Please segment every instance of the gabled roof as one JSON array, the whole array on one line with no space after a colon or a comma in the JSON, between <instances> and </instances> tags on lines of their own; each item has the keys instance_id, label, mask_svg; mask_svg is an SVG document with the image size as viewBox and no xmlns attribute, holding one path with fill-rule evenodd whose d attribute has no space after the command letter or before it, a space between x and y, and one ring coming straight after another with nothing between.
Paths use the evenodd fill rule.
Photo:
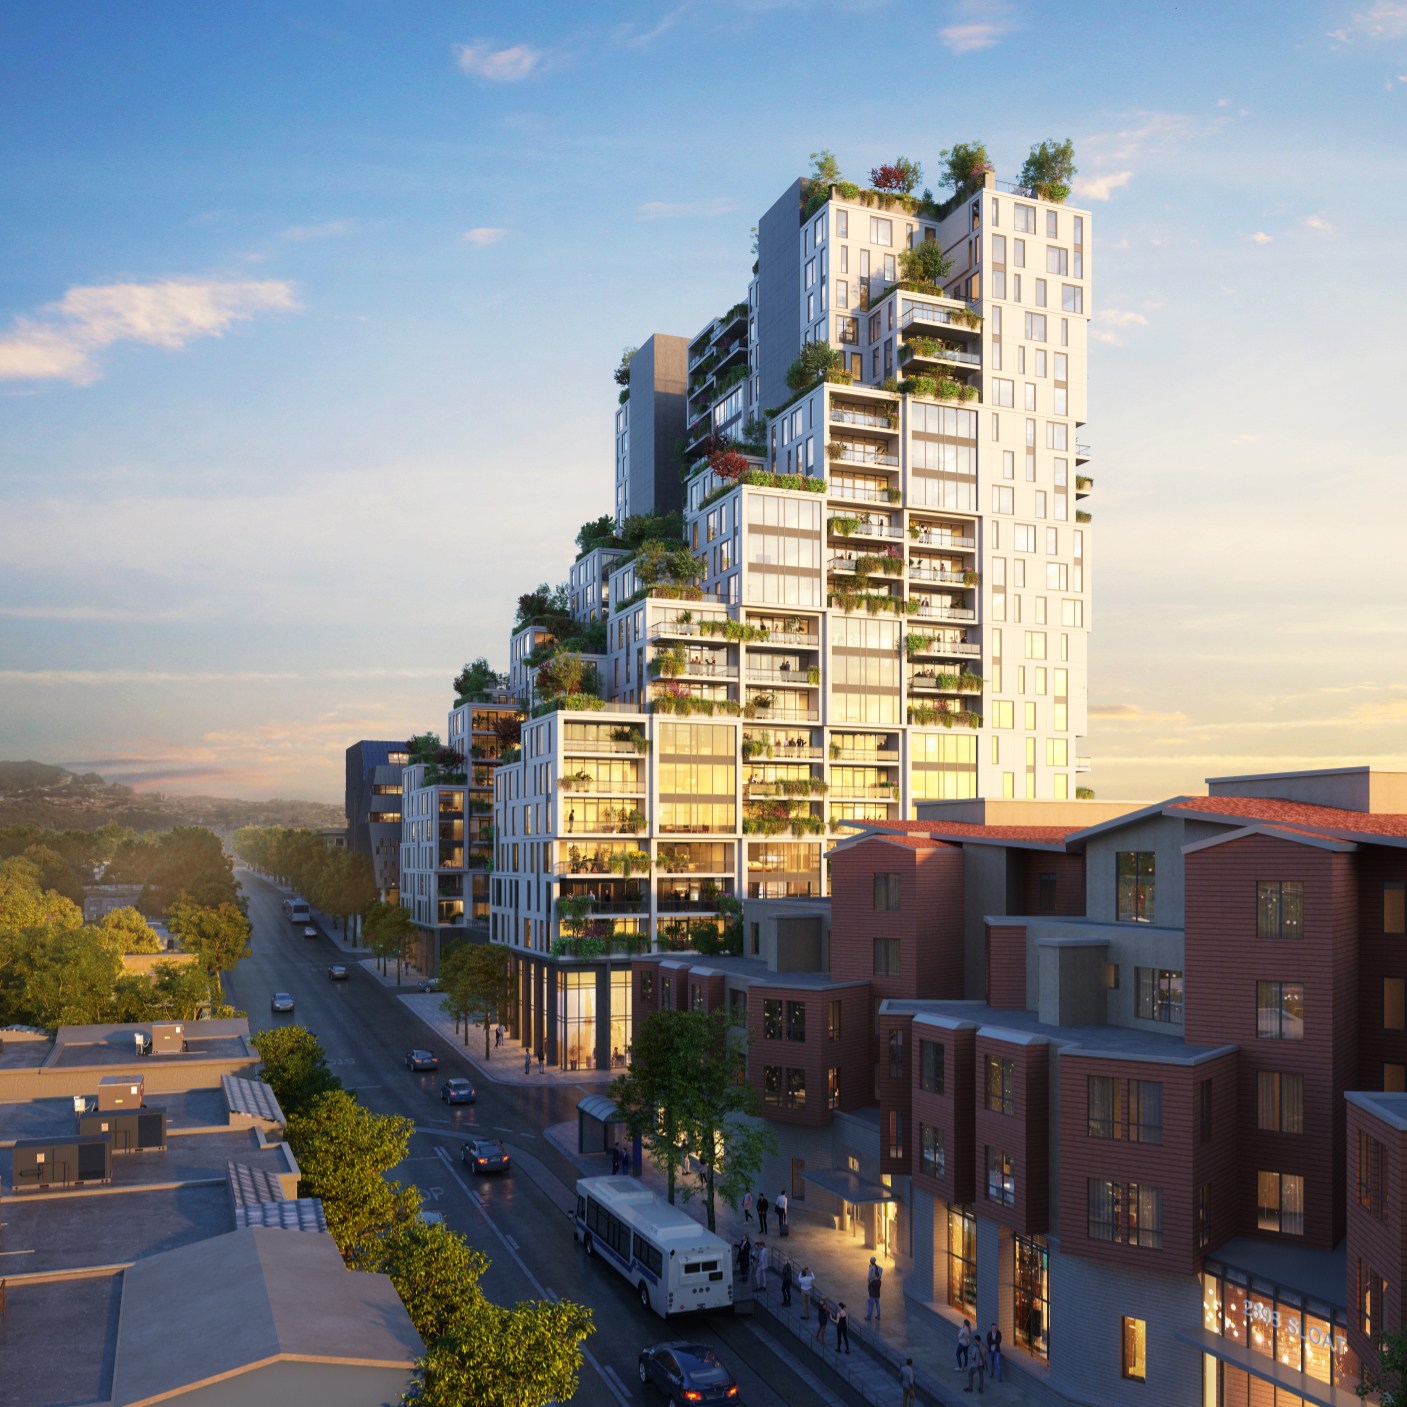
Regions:
<instances>
[{"instance_id":1,"label":"gabled roof","mask_svg":"<svg viewBox=\"0 0 1407 1407\"><path fill-rule=\"evenodd\" d=\"M921 820L885 820L860 823L864 829L841 845L862 839L880 839L899 844L909 844L913 848L932 848L938 845L965 842L1001 844L1025 848L1036 847L1064 850L1066 838L1078 831L1078 827L987 825L974 823Z\"/></svg>"},{"instance_id":2,"label":"gabled roof","mask_svg":"<svg viewBox=\"0 0 1407 1407\"><path fill-rule=\"evenodd\" d=\"M1166 805L1167 811L1213 820L1249 820L1300 828L1344 837L1355 836L1385 840L1407 840L1407 814L1371 813L1275 799L1231 796L1181 798Z\"/></svg>"}]
</instances>

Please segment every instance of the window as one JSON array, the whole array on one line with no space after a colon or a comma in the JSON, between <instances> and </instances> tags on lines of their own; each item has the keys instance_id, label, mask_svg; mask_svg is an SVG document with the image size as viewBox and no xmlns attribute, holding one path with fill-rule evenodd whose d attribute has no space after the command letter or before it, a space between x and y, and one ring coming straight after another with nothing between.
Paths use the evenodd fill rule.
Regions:
<instances>
[{"instance_id":1,"label":"window","mask_svg":"<svg viewBox=\"0 0 1407 1407\"><path fill-rule=\"evenodd\" d=\"M806 1003L801 1001L786 1001L786 1037L788 1041L805 1043L806 1038Z\"/></svg>"},{"instance_id":2,"label":"window","mask_svg":"<svg viewBox=\"0 0 1407 1407\"><path fill-rule=\"evenodd\" d=\"M1383 979L1383 1029L1388 1030L1402 1030L1407 1028L1407 980L1399 977L1388 977Z\"/></svg>"},{"instance_id":3,"label":"window","mask_svg":"<svg viewBox=\"0 0 1407 1407\"><path fill-rule=\"evenodd\" d=\"M877 911L898 911L900 907L900 875L896 873L880 873L873 876L873 908Z\"/></svg>"},{"instance_id":4,"label":"window","mask_svg":"<svg viewBox=\"0 0 1407 1407\"><path fill-rule=\"evenodd\" d=\"M652 1003L654 999L654 973L650 971L642 971L640 975L640 993L642 1005Z\"/></svg>"},{"instance_id":5,"label":"window","mask_svg":"<svg viewBox=\"0 0 1407 1407\"><path fill-rule=\"evenodd\" d=\"M1403 935L1407 930L1407 884L1402 881L1388 881L1383 885L1383 931L1385 935Z\"/></svg>"},{"instance_id":6,"label":"window","mask_svg":"<svg viewBox=\"0 0 1407 1407\"><path fill-rule=\"evenodd\" d=\"M1024 316L1024 335L1027 340L1045 342L1047 329L1047 320L1045 314L1026 312Z\"/></svg>"},{"instance_id":7,"label":"window","mask_svg":"<svg viewBox=\"0 0 1407 1407\"><path fill-rule=\"evenodd\" d=\"M1036 228L1035 215L1035 207L1018 204L1013 206L1013 228L1019 232L1028 233L1034 233Z\"/></svg>"},{"instance_id":8,"label":"window","mask_svg":"<svg viewBox=\"0 0 1407 1407\"><path fill-rule=\"evenodd\" d=\"M1407 1091L1407 1065L1394 1062L1384 1062L1383 1067L1383 1091L1388 1092L1402 1092Z\"/></svg>"},{"instance_id":9,"label":"window","mask_svg":"<svg viewBox=\"0 0 1407 1407\"><path fill-rule=\"evenodd\" d=\"M1388 1184L1387 1147L1361 1129L1358 1136L1357 1159L1357 1199L1359 1204L1384 1223L1388 1218Z\"/></svg>"},{"instance_id":10,"label":"window","mask_svg":"<svg viewBox=\"0 0 1407 1407\"><path fill-rule=\"evenodd\" d=\"M1124 1134L1122 1087L1119 1081L1108 1075L1090 1075L1087 1099L1089 1121L1088 1126L1090 1138L1122 1138Z\"/></svg>"},{"instance_id":11,"label":"window","mask_svg":"<svg viewBox=\"0 0 1407 1407\"><path fill-rule=\"evenodd\" d=\"M986 1109L1006 1115L1014 1114L1014 1061L990 1055L985 1059L985 1073Z\"/></svg>"},{"instance_id":12,"label":"window","mask_svg":"<svg viewBox=\"0 0 1407 1407\"><path fill-rule=\"evenodd\" d=\"M920 1123L920 1172L938 1179L945 1178L946 1167L944 1129Z\"/></svg>"},{"instance_id":13,"label":"window","mask_svg":"<svg viewBox=\"0 0 1407 1407\"><path fill-rule=\"evenodd\" d=\"M835 321L837 342L844 344L858 344L858 318L837 314ZM844 307L845 283L837 285L838 301Z\"/></svg>"},{"instance_id":14,"label":"window","mask_svg":"<svg viewBox=\"0 0 1407 1407\"><path fill-rule=\"evenodd\" d=\"M1068 312L1083 313L1083 289L1077 285L1062 284L1062 311Z\"/></svg>"},{"instance_id":15,"label":"window","mask_svg":"<svg viewBox=\"0 0 1407 1407\"><path fill-rule=\"evenodd\" d=\"M1183 1019L1183 974L1179 971L1145 968L1136 968L1136 1015L1142 1019L1181 1025Z\"/></svg>"},{"instance_id":16,"label":"window","mask_svg":"<svg viewBox=\"0 0 1407 1407\"><path fill-rule=\"evenodd\" d=\"M1304 1235L1304 1180L1302 1176L1261 1170L1257 1176L1258 1229L1292 1235Z\"/></svg>"},{"instance_id":17,"label":"window","mask_svg":"<svg viewBox=\"0 0 1407 1407\"><path fill-rule=\"evenodd\" d=\"M945 1093L945 1046L940 1042L920 1040L920 1068L919 1085L921 1090L941 1095Z\"/></svg>"},{"instance_id":18,"label":"window","mask_svg":"<svg viewBox=\"0 0 1407 1407\"><path fill-rule=\"evenodd\" d=\"M836 225L836 230L838 238L848 238L848 211L841 209L837 209L835 213Z\"/></svg>"},{"instance_id":19,"label":"window","mask_svg":"<svg viewBox=\"0 0 1407 1407\"><path fill-rule=\"evenodd\" d=\"M782 1083L783 1079L782 1068L774 1065L764 1065L763 1070L763 1104L778 1106L782 1105Z\"/></svg>"},{"instance_id":20,"label":"window","mask_svg":"<svg viewBox=\"0 0 1407 1407\"><path fill-rule=\"evenodd\" d=\"M1002 378L993 378L991 385L991 403L996 406L1009 407L1014 406L1014 381Z\"/></svg>"},{"instance_id":21,"label":"window","mask_svg":"<svg viewBox=\"0 0 1407 1407\"><path fill-rule=\"evenodd\" d=\"M1163 1140L1163 1087L1162 1082L1130 1079L1128 1083L1128 1141L1148 1144L1161 1144Z\"/></svg>"},{"instance_id":22,"label":"window","mask_svg":"<svg viewBox=\"0 0 1407 1407\"><path fill-rule=\"evenodd\" d=\"M1261 1039L1300 1041L1304 1039L1304 984L1280 982L1256 982L1257 1006L1257 1036Z\"/></svg>"},{"instance_id":23,"label":"window","mask_svg":"<svg viewBox=\"0 0 1407 1407\"><path fill-rule=\"evenodd\" d=\"M1259 1130L1299 1134L1303 1132L1303 1075L1261 1070L1258 1074L1258 1125Z\"/></svg>"},{"instance_id":24,"label":"window","mask_svg":"<svg viewBox=\"0 0 1407 1407\"><path fill-rule=\"evenodd\" d=\"M951 1307L975 1320L977 1291L976 1256L976 1219L972 1207L948 1204L948 1302Z\"/></svg>"},{"instance_id":25,"label":"window","mask_svg":"<svg viewBox=\"0 0 1407 1407\"><path fill-rule=\"evenodd\" d=\"M827 1071L827 1108L836 1109L840 1107L841 1090L840 1069L836 1067L829 1067Z\"/></svg>"},{"instance_id":26,"label":"window","mask_svg":"<svg viewBox=\"0 0 1407 1407\"><path fill-rule=\"evenodd\" d=\"M729 1011L731 1023L735 1025L746 1025L747 1013L747 989L734 988L729 990Z\"/></svg>"},{"instance_id":27,"label":"window","mask_svg":"<svg viewBox=\"0 0 1407 1407\"><path fill-rule=\"evenodd\" d=\"M873 976L900 976L900 939L875 939L873 945Z\"/></svg>"},{"instance_id":28,"label":"window","mask_svg":"<svg viewBox=\"0 0 1407 1407\"><path fill-rule=\"evenodd\" d=\"M1122 1374L1124 1378L1141 1382L1146 1381L1146 1321L1125 1316L1122 1320Z\"/></svg>"},{"instance_id":29,"label":"window","mask_svg":"<svg viewBox=\"0 0 1407 1407\"><path fill-rule=\"evenodd\" d=\"M783 1002L779 999L763 999L763 1038L770 1040L780 1040L783 1036Z\"/></svg>"},{"instance_id":30,"label":"window","mask_svg":"<svg viewBox=\"0 0 1407 1407\"><path fill-rule=\"evenodd\" d=\"M1264 939L1297 939L1303 936L1303 883L1298 881L1258 881L1257 886L1257 937Z\"/></svg>"},{"instance_id":31,"label":"window","mask_svg":"<svg viewBox=\"0 0 1407 1407\"><path fill-rule=\"evenodd\" d=\"M828 1006L827 1039L833 1041L841 1040L842 1032L842 1002L838 999L831 999Z\"/></svg>"},{"instance_id":32,"label":"window","mask_svg":"<svg viewBox=\"0 0 1407 1407\"><path fill-rule=\"evenodd\" d=\"M1040 873L1038 879L1038 911L1044 913L1052 913L1056 911L1057 877L1056 873Z\"/></svg>"},{"instance_id":33,"label":"window","mask_svg":"<svg viewBox=\"0 0 1407 1407\"><path fill-rule=\"evenodd\" d=\"M1152 923L1156 914L1155 895L1157 868L1155 856L1151 850L1121 850L1115 858L1115 872L1118 878L1117 916L1120 923Z\"/></svg>"},{"instance_id":34,"label":"window","mask_svg":"<svg viewBox=\"0 0 1407 1407\"><path fill-rule=\"evenodd\" d=\"M891 1078L902 1078L905 1073L904 1046L904 1033L902 1029L896 1028L890 1030L888 1040L889 1064L889 1073Z\"/></svg>"},{"instance_id":35,"label":"window","mask_svg":"<svg viewBox=\"0 0 1407 1407\"><path fill-rule=\"evenodd\" d=\"M786 1107L795 1108L804 1107L806 1100L806 1072L802 1069L788 1068L786 1072L786 1084L785 1103Z\"/></svg>"},{"instance_id":36,"label":"window","mask_svg":"<svg viewBox=\"0 0 1407 1407\"><path fill-rule=\"evenodd\" d=\"M1015 1196L1013 1163L1010 1154L1004 1150L994 1149L989 1146L986 1150L987 1182L986 1194L988 1199L1003 1205L1014 1205Z\"/></svg>"},{"instance_id":37,"label":"window","mask_svg":"<svg viewBox=\"0 0 1407 1407\"><path fill-rule=\"evenodd\" d=\"M871 216L870 221L870 243L878 246L893 247L892 220Z\"/></svg>"},{"instance_id":38,"label":"window","mask_svg":"<svg viewBox=\"0 0 1407 1407\"><path fill-rule=\"evenodd\" d=\"M1360 1259L1356 1259L1356 1281L1357 1315L1362 1333L1372 1340L1386 1328L1385 1312L1388 1287L1386 1280Z\"/></svg>"},{"instance_id":39,"label":"window","mask_svg":"<svg viewBox=\"0 0 1407 1407\"><path fill-rule=\"evenodd\" d=\"M1040 278L1034 280L1035 286L1035 301L1038 306L1043 307L1047 306L1047 280Z\"/></svg>"},{"instance_id":40,"label":"window","mask_svg":"<svg viewBox=\"0 0 1407 1407\"><path fill-rule=\"evenodd\" d=\"M1211 1209L1212 1185L1209 1181L1198 1186L1195 1209L1195 1226L1197 1249L1205 1249L1210 1245L1212 1224Z\"/></svg>"},{"instance_id":41,"label":"window","mask_svg":"<svg viewBox=\"0 0 1407 1407\"><path fill-rule=\"evenodd\" d=\"M1013 1334L1017 1344L1037 1358L1049 1359L1048 1329L1049 1251L1046 1243L1036 1238L1017 1236L1013 1238L1014 1264L1013 1303Z\"/></svg>"},{"instance_id":42,"label":"window","mask_svg":"<svg viewBox=\"0 0 1407 1407\"><path fill-rule=\"evenodd\" d=\"M905 1157L904 1144L903 1116L899 1111L891 1109L887 1115L887 1139L888 1157L892 1160L900 1160Z\"/></svg>"}]
</instances>

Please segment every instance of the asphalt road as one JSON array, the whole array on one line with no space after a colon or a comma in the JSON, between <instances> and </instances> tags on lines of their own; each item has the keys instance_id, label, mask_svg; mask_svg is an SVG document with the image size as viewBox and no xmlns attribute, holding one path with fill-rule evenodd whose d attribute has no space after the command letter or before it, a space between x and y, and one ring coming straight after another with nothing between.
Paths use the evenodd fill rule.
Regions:
<instances>
[{"instance_id":1,"label":"asphalt road","mask_svg":"<svg viewBox=\"0 0 1407 1407\"><path fill-rule=\"evenodd\" d=\"M597 1328L589 1340L575 1404L659 1404L661 1395L637 1381L638 1354L649 1343L685 1339L713 1346L734 1373L747 1407L839 1403L808 1369L780 1356L771 1340L745 1319L721 1316L666 1322L641 1308L624 1279L587 1257L573 1239L570 1216L577 1170L542 1134L543 1128L575 1117L577 1100L590 1090L558 1084L529 1087L478 1082L477 1073L454 1049L438 1042L398 999L325 937L306 939L281 913L282 892L245 869L236 872L249 901L253 951L226 980L232 1002L248 1011L251 1031L282 1023L300 1023L318 1036L336 1073L370 1110L412 1118L418 1130L397 1176L420 1187L426 1202L491 1261L483 1288L499 1304L540 1297L573 1299L594 1309ZM515 1164L510 1175L473 1178L459 1161L461 1143L472 1131L502 1139ZM478 1085L477 1105L446 1106L439 1097L440 1082L449 1075L466 1075ZM404 1053L414 1045L433 1048L441 1061L437 1073L412 1074L404 1068ZM275 990L292 993L297 1007L292 1015L273 1015L268 1004ZM348 981L330 981L326 968L341 960L351 968Z\"/></svg>"}]
</instances>

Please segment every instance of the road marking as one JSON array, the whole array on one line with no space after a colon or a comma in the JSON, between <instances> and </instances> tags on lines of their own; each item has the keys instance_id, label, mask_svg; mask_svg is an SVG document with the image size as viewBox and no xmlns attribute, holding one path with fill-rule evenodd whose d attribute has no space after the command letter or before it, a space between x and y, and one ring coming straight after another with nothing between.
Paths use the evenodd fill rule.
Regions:
<instances>
[{"instance_id":1,"label":"road marking","mask_svg":"<svg viewBox=\"0 0 1407 1407\"><path fill-rule=\"evenodd\" d=\"M30 1254L36 1254L36 1248L29 1249L1 1252L0 1255L11 1256Z\"/></svg>"},{"instance_id":2,"label":"road marking","mask_svg":"<svg viewBox=\"0 0 1407 1407\"><path fill-rule=\"evenodd\" d=\"M435 1151L453 1178L469 1198L475 1203L489 1228L502 1242L540 1298L547 1299L548 1293L533 1274L522 1257L513 1247L506 1236L484 1210L482 1202L460 1175L449 1156L441 1147ZM581 1351L584 1360L589 1363L622 1407L630 1407L630 1397L623 1392L590 1350L583 1343Z\"/></svg>"},{"instance_id":3,"label":"road marking","mask_svg":"<svg viewBox=\"0 0 1407 1407\"><path fill-rule=\"evenodd\" d=\"M617 1395L624 1401L629 1399L629 1389L621 1378L617 1370L610 1364L605 1364L602 1375L608 1378L608 1384L617 1389Z\"/></svg>"},{"instance_id":4,"label":"road marking","mask_svg":"<svg viewBox=\"0 0 1407 1407\"><path fill-rule=\"evenodd\" d=\"M511 1249L515 1251L520 1250L519 1243L511 1236L506 1236L506 1240Z\"/></svg>"}]
</instances>

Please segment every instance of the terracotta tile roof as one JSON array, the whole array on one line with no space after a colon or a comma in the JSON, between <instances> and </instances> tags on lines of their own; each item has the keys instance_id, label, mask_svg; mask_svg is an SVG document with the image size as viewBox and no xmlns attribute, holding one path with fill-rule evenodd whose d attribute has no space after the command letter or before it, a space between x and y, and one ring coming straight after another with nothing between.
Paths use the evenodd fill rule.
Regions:
<instances>
[{"instance_id":1,"label":"terracotta tile roof","mask_svg":"<svg viewBox=\"0 0 1407 1407\"><path fill-rule=\"evenodd\" d=\"M1084 827L1076 826L1007 826L919 820L885 820L865 823L870 833L903 833L942 839L962 839L966 838L1054 843L1059 843Z\"/></svg>"},{"instance_id":2,"label":"terracotta tile roof","mask_svg":"<svg viewBox=\"0 0 1407 1407\"><path fill-rule=\"evenodd\" d=\"M1374 814L1289 801L1235 796L1186 798L1169 804L1168 811L1182 811L1269 823L1316 832L1348 832L1359 835L1407 838L1407 814Z\"/></svg>"}]
</instances>

